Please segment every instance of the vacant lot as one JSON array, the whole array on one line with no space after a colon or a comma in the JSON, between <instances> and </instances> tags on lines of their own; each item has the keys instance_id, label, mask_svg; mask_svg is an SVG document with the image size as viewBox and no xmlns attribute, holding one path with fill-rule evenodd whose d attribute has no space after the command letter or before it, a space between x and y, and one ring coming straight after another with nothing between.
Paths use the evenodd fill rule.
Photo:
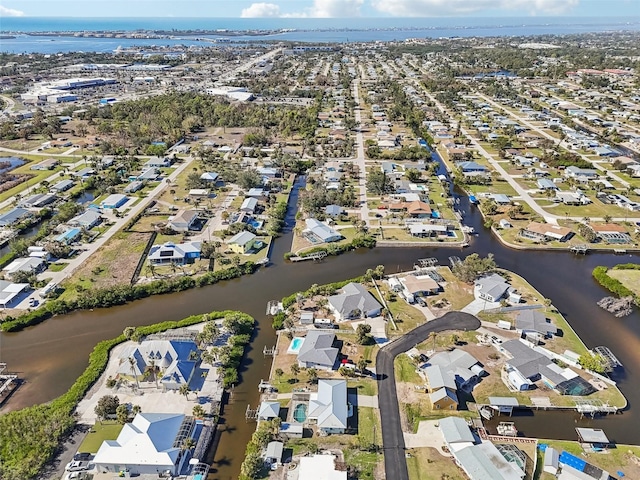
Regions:
<instances>
[{"instance_id":1,"label":"vacant lot","mask_svg":"<svg viewBox=\"0 0 640 480\"><path fill-rule=\"evenodd\" d=\"M607 273L610 277L618 280L626 287L632 291L637 295L640 295L640 270L618 270L610 269Z\"/></svg>"}]
</instances>

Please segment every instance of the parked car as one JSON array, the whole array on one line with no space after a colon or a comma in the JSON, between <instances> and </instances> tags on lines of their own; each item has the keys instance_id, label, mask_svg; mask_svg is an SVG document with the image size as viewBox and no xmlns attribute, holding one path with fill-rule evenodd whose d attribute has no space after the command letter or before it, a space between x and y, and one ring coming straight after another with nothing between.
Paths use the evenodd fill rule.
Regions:
<instances>
[{"instance_id":1,"label":"parked car","mask_svg":"<svg viewBox=\"0 0 640 480\"><path fill-rule=\"evenodd\" d=\"M66 465L65 470L68 472L74 472L74 473L83 471L87 470L89 466L88 462L84 461L72 461ZM75 477L70 477L73 478L77 478Z\"/></svg>"}]
</instances>

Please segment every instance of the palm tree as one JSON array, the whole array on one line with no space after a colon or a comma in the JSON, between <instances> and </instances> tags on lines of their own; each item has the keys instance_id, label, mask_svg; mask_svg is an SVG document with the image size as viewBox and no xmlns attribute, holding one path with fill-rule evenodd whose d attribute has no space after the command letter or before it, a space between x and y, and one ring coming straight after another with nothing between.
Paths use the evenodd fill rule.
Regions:
<instances>
[{"instance_id":1,"label":"palm tree","mask_svg":"<svg viewBox=\"0 0 640 480\"><path fill-rule=\"evenodd\" d=\"M194 406L192 412L194 417L201 418L205 416L205 412L204 408L200 405L199 404Z\"/></svg>"},{"instance_id":2,"label":"palm tree","mask_svg":"<svg viewBox=\"0 0 640 480\"><path fill-rule=\"evenodd\" d=\"M193 449L196 445L196 443L194 439L190 437L187 437L182 441L181 448L183 451L187 451Z\"/></svg>"},{"instance_id":3,"label":"palm tree","mask_svg":"<svg viewBox=\"0 0 640 480\"><path fill-rule=\"evenodd\" d=\"M435 332L431 332L428 337L431 341L432 339L433 345L432 350L435 351L436 349L436 345L437 333Z\"/></svg>"},{"instance_id":4,"label":"palm tree","mask_svg":"<svg viewBox=\"0 0 640 480\"><path fill-rule=\"evenodd\" d=\"M139 389L139 384L137 375L136 370L136 361L133 357L129 357L128 360L130 365L130 369L132 373L136 383L137 389Z\"/></svg>"},{"instance_id":5,"label":"palm tree","mask_svg":"<svg viewBox=\"0 0 640 480\"><path fill-rule=\"evenodd\" d=\"M365 370L368 363L366 359L364 357L360 357L357 363L357 367L360 372L363 373L364 373Z\"/></svg>"},{"instance_id":6,"label":"palm tree","mask_svg":"<svg viewBox=\"0 0 640 480\"><path fill-rule=\"evenodd\" d=\"M190 388L188 384L182 384L179 389L179 393L185 396L185 397L188 401L188 395L191 391Z\"/></svg>"}]
</instances>

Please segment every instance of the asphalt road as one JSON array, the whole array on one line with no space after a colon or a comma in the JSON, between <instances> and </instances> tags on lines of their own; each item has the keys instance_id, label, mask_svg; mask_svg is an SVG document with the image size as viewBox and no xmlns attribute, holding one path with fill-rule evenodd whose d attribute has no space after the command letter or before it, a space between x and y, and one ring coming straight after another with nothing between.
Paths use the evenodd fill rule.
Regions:
<instances>
[{"instance_id":1,"label":"asphalt road","mask_svg":"<svg viewBox=\"0 0 640 480\"><path fill-rule=\"evenodd\" d=\"M378 353L376 359L376 372L378 376L378 397L381 420L382 434L385 463L385 475L387 480L409 480L405 453L405 444L401 424L394 372L394 360L396 356L412 348L426 340L431 332L440 332L448 330L474 330L480 327L481 323L474 315L461 312L450 312L420 326L382 348Z\"/></svg>"}]
</instances>

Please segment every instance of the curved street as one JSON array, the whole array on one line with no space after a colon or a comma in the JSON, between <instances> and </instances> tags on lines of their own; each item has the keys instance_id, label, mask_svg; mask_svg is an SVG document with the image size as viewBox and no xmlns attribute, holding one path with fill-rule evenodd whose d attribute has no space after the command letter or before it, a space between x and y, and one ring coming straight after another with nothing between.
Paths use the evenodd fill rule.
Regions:
<instances>
[{"instance_id":1,"label":"curved street","mask_svg":"<svg viewBox=\"0 0 640 480\"><path fill-rule=\"evenodd\" d=\"M398 355L425 341L431 332L440 332L448 330L474 330L480 327L481 323L474 315L456 311L447 313L443 316L423 324L382 348L376 356L376 371L378 379L378 396L382 433L385 467L385 475L388 480L409 480L407 465L405 455L405 446L399 411L394 371L394 359Z\"/></svg>"}]
</instances>

